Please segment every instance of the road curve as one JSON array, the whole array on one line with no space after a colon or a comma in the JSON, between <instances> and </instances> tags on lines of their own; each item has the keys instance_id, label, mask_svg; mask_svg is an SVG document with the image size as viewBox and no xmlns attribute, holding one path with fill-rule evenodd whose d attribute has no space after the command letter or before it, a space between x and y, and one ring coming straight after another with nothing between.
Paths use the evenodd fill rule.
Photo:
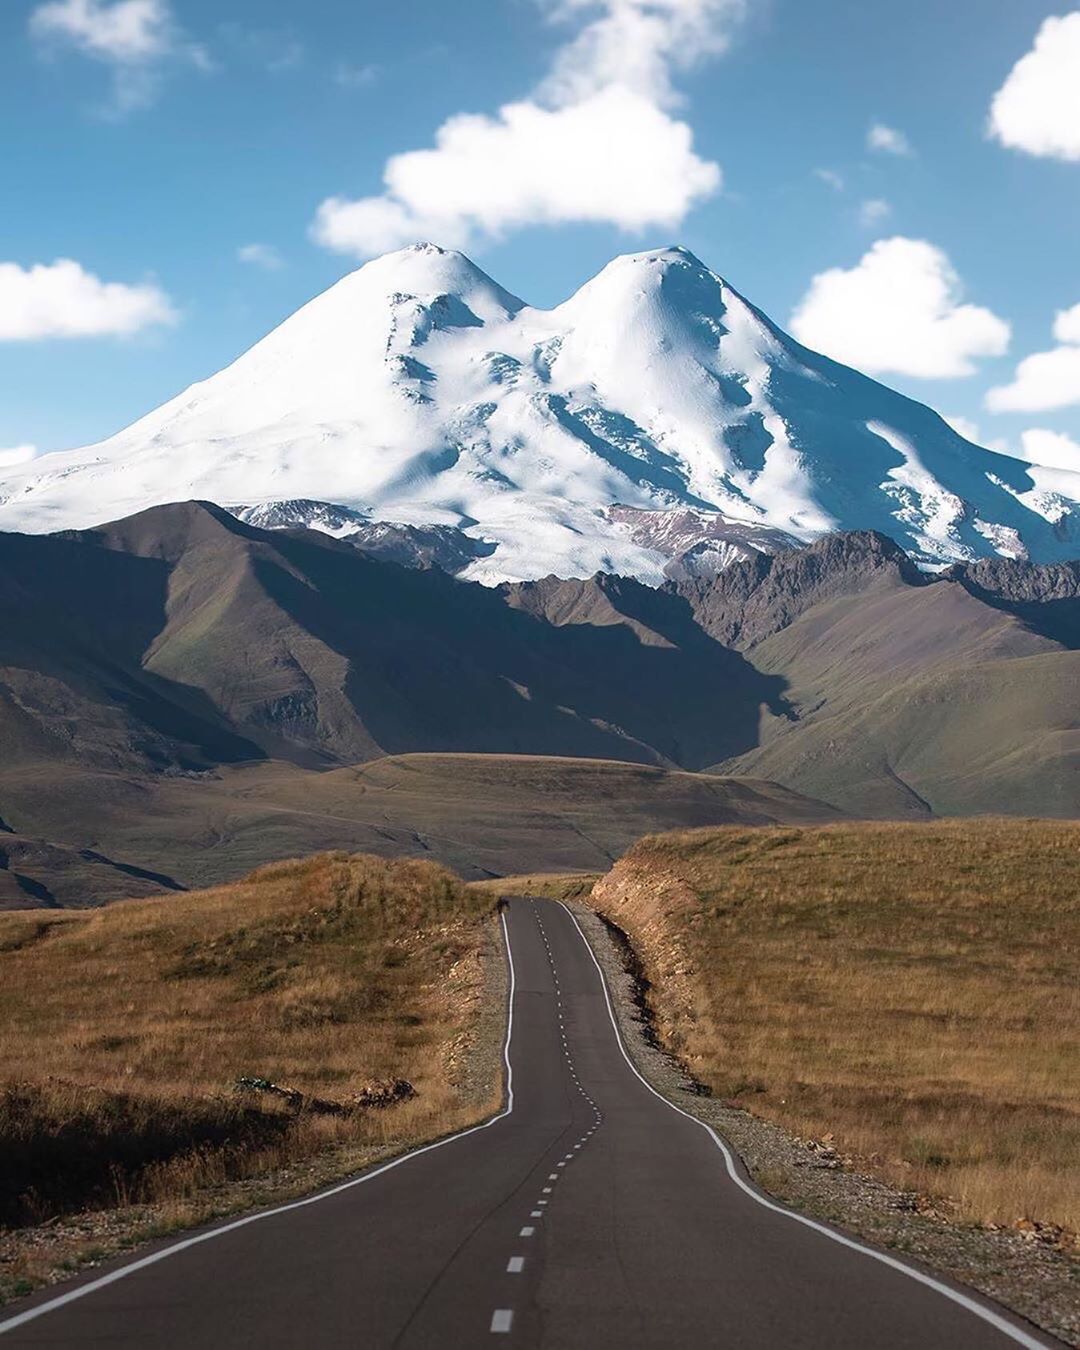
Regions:
<instances>
[{"instance_id":1,"label":"road curve","mask_svg":"<svg viewBox=\"0 0 1080 1350\"><path fill-rule=\"evenodd\" d=\"M5 1347L153 1347L157 1350L272 1350L309 1345L320 1350L453 1350L493 1344L563 1350L700 1346L753 1350L998 1350L1059 1344L982 1299L781 1208L756 1191L713 1132L660 1097L638 1076L620 1043L600 969L570 912L558 904L511 899L503 916L512 971L507 1048L509 1091L506 1109L490 1122L306 1199L210 1228L24 1301L0 1325Z\"/></svg>"}]
</instances>

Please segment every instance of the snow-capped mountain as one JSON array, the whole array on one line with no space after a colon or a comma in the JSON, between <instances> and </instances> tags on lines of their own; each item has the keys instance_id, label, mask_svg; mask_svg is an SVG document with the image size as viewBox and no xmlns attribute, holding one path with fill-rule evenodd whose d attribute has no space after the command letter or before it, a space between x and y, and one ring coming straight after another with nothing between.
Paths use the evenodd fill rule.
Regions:
<instances>
[{"instance_id":1,"label":"snow-capped mountain","mask_svg":"<svg viewBox=\"0 0 1080 1350\"><path fill-rule=\"evenodd\" d=\"M671 248L617 258L565 303L545 312L504 291L462 254L419 244L370 262L309 303L231 365L101 444L46 456L0 476L0 529L36 532L88 526L157 504L194 498L242 505L246 518L268 524L305 524L346 535L376 522L460 530L470 543L461 554L464 575L486 582L611 571L657 583L675 556L693 573L749 553L795 547L833 529L873 529L891 535L929 566L993 555L1049 561L1080 554L1080 475L1037 467L969 444L930 409L799 345L685 249Z\"/></svg>"}]
</instances>

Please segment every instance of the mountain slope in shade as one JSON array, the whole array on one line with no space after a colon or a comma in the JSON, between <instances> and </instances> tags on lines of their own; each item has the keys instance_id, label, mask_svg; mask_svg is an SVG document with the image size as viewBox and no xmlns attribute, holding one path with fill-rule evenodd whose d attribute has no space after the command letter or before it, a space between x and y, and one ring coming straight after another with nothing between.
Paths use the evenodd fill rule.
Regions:
<instances>
[{"instance_id":1,"label":"mountain slope in shade","mask_svg":"<svg viewBox=\"0 0 1080 1350\"><path fill-rule=\"evenodd\" d=\"M712 766L714 772L768 778L858 816L899 817L986 811L1072 817L1080 812L1080 562L1047 566L999 561L956 567L937 579L920 571L893 541L871 532L826 537L797 552L737 562L713 579L687 578L652 591L608 576L580 581L554 579L507 588L508 600L557 625L626 626L643 641L682 641L694 627L780 681L783 700L763 713L755 746Z\"/></svg>"},{"instance_id":2,"label":"mountain slope in shade","mask_svg":"<svg viewBox=\"0 0 1080 1350\"><path fill-rule=\"evenodd\" d=\"M723 763L721 771L767 776L862 815L885 816L994 812L1054 816L1080 816L1080 564L977 563L932 580L921 574L892 542L872 534L825 538L802 552L734 567L708 587L694 582L677 587L711 637L739 649L758 671L782 678L790 716L763 718L759 745Z\"/></svg>"},{"instance_id":3,"label":"mountain slope in shade","mask_svg":"<svg viewBox=\"0 0 1080 1350\"><path fill-rule=\"evenodd\" d=\"M695 576L739 558L804 544L831 530L874 530L896 537L920 562L935 565L995 556L1058 560L1080 553L1080 476L1032 466L969 444L927 408L799 345L688 252L677 247L618 258L566 302L550 311L534 309L504 290L460 254L421 244L374 260L308 304L233 364L100 445L46 456L0 477L0 528L37 532L92 525L121 513L194 497L233 505L261 524L314 525L340 535L371 521L460 531L470 543L451 552L466 577L487 582L612 572L660 585L673 559L690 555L675 576Z\"/></svg>"},{"instance_id":4,"label":"mountain slope in shade","mask_svg":"<svg viewBox=\"0 0 1080 1350\"><path fill-rule=\"evenodd\" d=\"M643 642L624 626L561 628L508 603L501 591L387 563L315 531L261 531L206 503L157 508L92 531L46 536L0 535L0 729L8 766L54 760L136 771L202 772L216 764L266 757L322 766L421 750L588 756L698 769L755 744L761 705L781 708L781 681L761 678L746 661L686 621L678 638ZM636 581L621 581L646 606L656 595Z\"/></svg>"},{"instance_id":5,"label":"mountain slope in shade","mask_svg":"<svg viewBox=\"0 0 1080 1350\"><path fill-rule=\"evenodd\" d=\"M828 818L831 810L885 816L991 811L1080 816L1080 563L977 562L929 577L889 538L869 532L826 537L805 547L733 563L716 578L682 577L655 588L608 574L486 587L380 560L320 531L258 529L211 505L162 506L90 531L41 536L0 534L0 750L0 873L0 904L21 900L38 883L40 903L61 903L80 886L100 897L220 880L271 859L334 846L433 856L474 873L599 866L637 834L666 825Z\"/></svg>"}]
</instances>

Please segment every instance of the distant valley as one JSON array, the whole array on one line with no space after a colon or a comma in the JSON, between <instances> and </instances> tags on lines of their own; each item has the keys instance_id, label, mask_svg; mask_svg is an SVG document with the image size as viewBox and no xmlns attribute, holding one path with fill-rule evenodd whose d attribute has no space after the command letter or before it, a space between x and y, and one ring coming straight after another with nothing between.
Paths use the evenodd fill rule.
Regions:
<instances>
[{"instance_id":1,"label":"distant valley","mask_svg":"<svg viewBox=\"0 0 1080 1350\"><path fill-rule=\"evenodd\" d=\"M1076 711L1080 632L1080 565L987 561L928 576L891 540L873 533L831 535L803 549L733 563L717 577L675 579L656 589L613 575L487 587L454 579L435 566L403 568L315 530L261 530L212 505L192 503L154 509L100 529L49 536L0 535L0 817L18 838L100 855L78 865L96 876L87 895L146 893L146 886L208 884L275 857L334 846L431 855L473 874L603 866L641 832L681 825L993 811L1066 816L1076 812L1080 739ZM6 865L8 892L22 874L51 896L61 863L38 852L38 862Z\"/></svg>"}]
</instances>

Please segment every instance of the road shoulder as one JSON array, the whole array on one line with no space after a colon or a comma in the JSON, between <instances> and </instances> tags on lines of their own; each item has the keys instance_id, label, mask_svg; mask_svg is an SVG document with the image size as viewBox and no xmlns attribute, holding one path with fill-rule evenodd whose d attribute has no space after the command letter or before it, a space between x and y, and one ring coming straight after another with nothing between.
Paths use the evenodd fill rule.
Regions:
<instances>
[{"instance_id":1,"label":"road shoulder","mask_svg":"<svg viewBox=\"0 0 1080 1350\"><path fill-rule=\"evenodd\" d=\"M624 935L612 931L592 910L577 902L569 903L607 978L622 1037L637 1068L650 1084L678 1106L715 1128L733 1147L759 1187L799 1212L834 1224L876 1246L906 1256L993 1299L1071 1346L1080 1345L1080 1262L1032 1237L1012 1232L993 1232L918 1211L914 1197L850 1169L818 1141L800 1139L777 1126L704 1095L677 1060L657 1043L641 1001L634 971L636 958Z\"/></svg>"}]
</instances>

